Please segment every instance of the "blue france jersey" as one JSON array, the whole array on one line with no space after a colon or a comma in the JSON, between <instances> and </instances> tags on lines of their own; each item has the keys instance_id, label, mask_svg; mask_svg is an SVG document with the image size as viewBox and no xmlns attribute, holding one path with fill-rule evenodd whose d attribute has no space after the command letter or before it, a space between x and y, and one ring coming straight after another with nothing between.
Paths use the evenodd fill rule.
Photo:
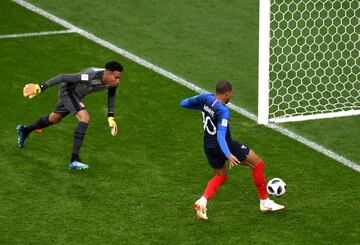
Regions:
<instances>
[{"instance_id":1,"label":"blue france jersey","mask_svg":"<svg viewBox=\"0 0 360 245\"><path fill-rule=\"evenodd\" d=\"M226 157L229 157L230 153L228 146L228 144L232 141L229 127L230 113L229 109L225 105L215 99L217 98L212 94L207 93L205 94L200 94L200 95L185 99L181 102L181 106L186 108L193 109L197 109L202 111L204 127L204 146L207 148L213 148L219 146L222 150Z\"/></svg>"}]
</instances>

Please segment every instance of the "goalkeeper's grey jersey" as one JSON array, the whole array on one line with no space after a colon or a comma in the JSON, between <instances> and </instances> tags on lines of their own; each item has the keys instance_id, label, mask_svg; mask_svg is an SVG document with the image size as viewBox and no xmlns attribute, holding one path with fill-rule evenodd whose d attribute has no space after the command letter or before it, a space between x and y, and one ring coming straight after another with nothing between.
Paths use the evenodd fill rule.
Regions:
<instances>
[{"instance_id":1,"label":"goalkeeper's grey jersey","mask_svg":"<svg viewBox=\"0 0 360 245\"><path fill-rule=\"evenodd\" d=\"M81 99L87 95L94 92L101 90L108 89L108 102L109 112L113 113L115 103L116 87L109 87L103 83L102 79L105 69L97 68L91 67L93 68L87 68L80 72L75 74L69 74L59 75L49 80L41 85L41 89L44 90L54 85L61 83L59 90L59 96L65 96L69 94L69 93L77 95Z\"/></svg>"},{"instance_id":2,"label":"goalkeeper's grey jersey","mask_svg":"<svg viewBox=\"0 0 360 245\"><path fill-rule=\"evenodd\" d=\"M65 91L69 89L69 88L74 89L76 94L81 98L82 98L91 93L101 90L107 89L109 87L102 82L102 78L104 71L104 69L94 68L89 68L84 70L77 74L77 78L79 82L75 83L75 85L67 83L63 83L60 88L60 93L65 90Z\"/></svg>"},{"instance_id":3,"label":"goalkeeper's grey jersey","mask_svg":"<svg viewBox=\"0 0 360 245\"><path fill-rule=\"evenodd\" d=\"M91 93L108 88L102 81L102 77L105 69L95 68L88 68L78 73L74 74L70 74L60 75L53 78L42 84L42 89L45 89L59 83L62 83L59 89L60 95L66 94L70 90L76 93L76 95L82 98Z\"/></svg>"}]
</instances>

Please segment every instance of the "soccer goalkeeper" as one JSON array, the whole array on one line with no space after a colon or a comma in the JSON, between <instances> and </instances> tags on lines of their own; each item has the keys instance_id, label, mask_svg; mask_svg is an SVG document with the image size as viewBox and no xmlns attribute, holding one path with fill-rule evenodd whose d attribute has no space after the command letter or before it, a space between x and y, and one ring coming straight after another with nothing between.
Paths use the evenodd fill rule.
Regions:
<instances>
[{"instance_id":1,"label":"soccer goalkeeper","mask_svg":"<svg viewBox=\"0 0 360 245\"><path fill-rule=\"evenodd\" d=\"M74 133L72 152L69 167L71 169L87 169L88 165L82 162L79 155L81 146L83 142L90 119L89 114L81 100L89 94L101 90L108 89L108 123L111 129L111 134L115 136L118 130L117 125L114 119L114 110L116 93L116 89L120 81L123 71L123 66L119 63L115 61L111 61L105 64L105 69L95 68L87 68L79 73L59 75L41 84L34 84L32 83L26 84L23 90L23 95L30 98L34 97L48 88L57 84L61 83L59 90L59 99L53 111L49 114L42 116L32 123L26 126L20 125L17 126L19 148L24 148L26 140L31 132L37 129L41 129L60 122L66 116L70 113L76 116L78 123Z\"/></svg>"}]
</instances>

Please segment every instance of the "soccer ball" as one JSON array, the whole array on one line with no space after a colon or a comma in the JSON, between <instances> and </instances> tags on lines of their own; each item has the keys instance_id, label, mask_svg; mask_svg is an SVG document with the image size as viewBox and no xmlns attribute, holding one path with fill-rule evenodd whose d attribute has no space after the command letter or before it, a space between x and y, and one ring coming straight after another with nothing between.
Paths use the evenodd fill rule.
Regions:
<instances>
[{"instance_id":1,"label":"soccer ball","mask_svg":"<svg viewBox=\"0 0 360 245\"><path fill-rule=\"evenodd\" d=\"M285 194L286 190L286 183L282 180L279 178L272 178L267 184L267 190L270 195L277 197L279 197Z\"/></svg>"}]
</instances>

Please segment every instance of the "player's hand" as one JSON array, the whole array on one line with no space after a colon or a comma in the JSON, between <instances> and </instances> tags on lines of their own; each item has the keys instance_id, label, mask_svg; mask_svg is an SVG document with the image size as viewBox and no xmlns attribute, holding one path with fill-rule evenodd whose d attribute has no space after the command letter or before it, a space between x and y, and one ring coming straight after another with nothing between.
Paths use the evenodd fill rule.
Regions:
<instances>
[{"instance_id":1,"label":"player's hand","mask_svg":"<svg viewBox=\"0 0 360 245\"><path fill-rule=\"evenodd\" d=\"M240 164L240 162L237 157L231 154L230 155L228 158L230 169L235 166L239 164Z\"/></svg>"},{"instance_id":2,"label":"player's hand","mask_svg":"<svg viewBox=\"0 0 360 245\"><path fill-rule=\"evenodd\" d=\"M111 128L111 134L114 136L116 136L118 132L118 128L116 123L114 117L108 117L109 128L110 126Z\"/></svg>"},{"instance_id":3,"label":"player's hand","mask_svg":"<svg viewBox=\"0 0 360 245\"><path fill-rule=\"evenodd\" d=\"M29 97L30 99L36 96L37 95L41 92L41 89L39 85L37 84L29 83L31 84L26 84L23 89L23 93L24 97Z\"/></svg>"}]
</instances>

